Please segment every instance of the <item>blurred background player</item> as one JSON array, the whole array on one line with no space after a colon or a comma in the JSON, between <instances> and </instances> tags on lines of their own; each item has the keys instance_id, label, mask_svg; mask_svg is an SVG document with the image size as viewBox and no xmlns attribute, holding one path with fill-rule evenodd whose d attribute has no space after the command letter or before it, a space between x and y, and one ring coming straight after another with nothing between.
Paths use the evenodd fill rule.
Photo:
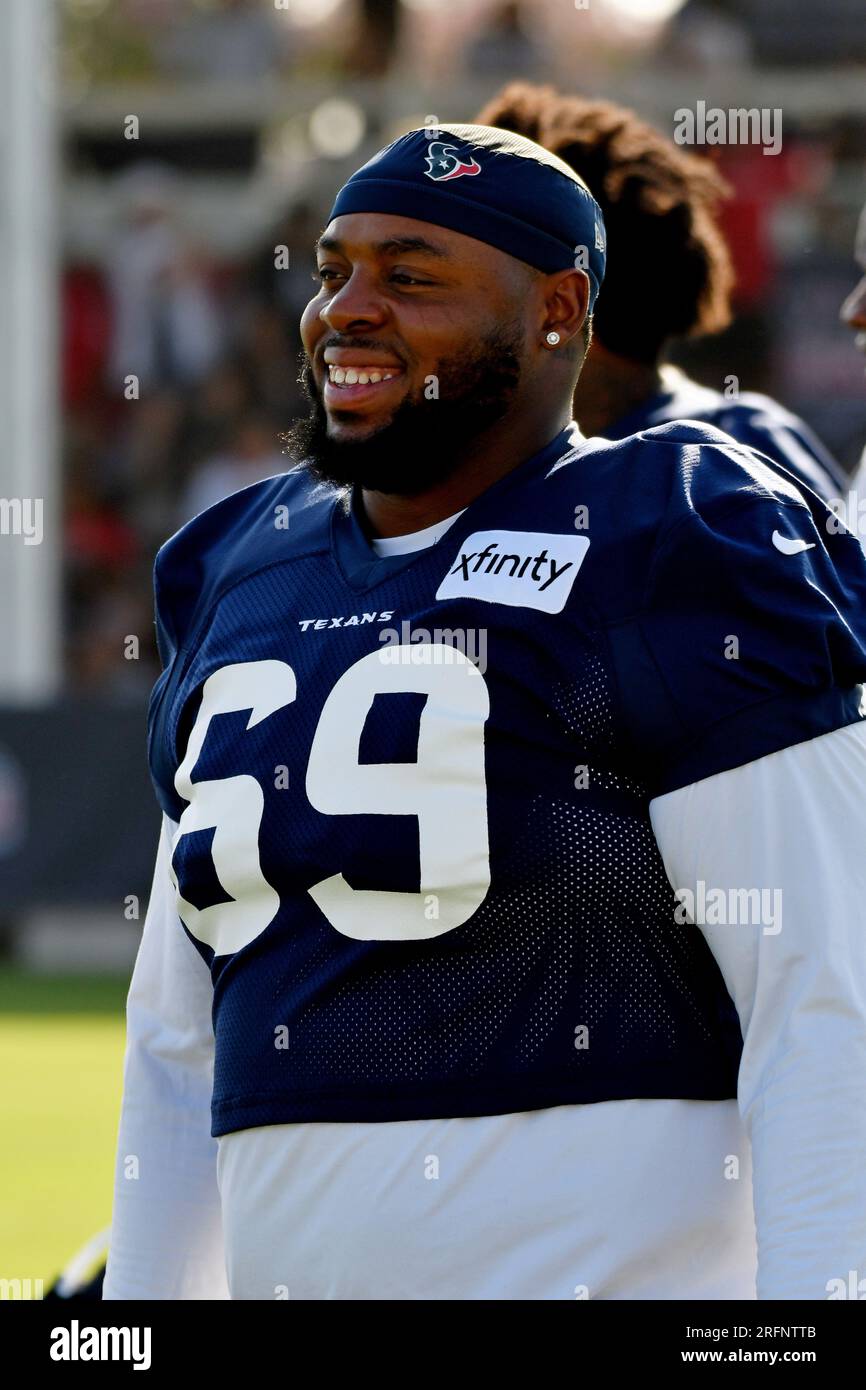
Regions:
<instances>
[{"instance_id":1,"label":"blurred background player","mask_svg":"<svg viewBox=\"0 0 866 1390\"><path fill-rule=\"evenodd\" d=\"M682 150L632 111L610 102L560 94L553 87L516 82L507 85L480 111L477 120L533 138L568 162L586 182L602 207L608 234L608 267L604 290L595 313L592 347L574 397L575 416L585 434L618 439L678 418L709 422L783 466L826 499L837 496L844 487L844 473L810 428L799 418L767 395L740 391L737 377L727 378L725 393L699 384L666 359L677 339L718 332L730 324L734 274L730 253L718 224L717 208L732 191L710 161Z\"/></svg>"},{"instance_id":2,"label":"blurred background player","mask_svg":"<svg viewBox=\"0 0 866 1390\"><path fill-rule=\"evenodd\" d=\"M855 242L854 253L855 262L863 272L862 278L845 300L840 311L842 321L848 325L856 334L855 342L859 350L866 355L866 205L865 203L859 221ZM863 496L866 489L866 447L852 485L855 496Z\"/></svg>"}]
</instances>

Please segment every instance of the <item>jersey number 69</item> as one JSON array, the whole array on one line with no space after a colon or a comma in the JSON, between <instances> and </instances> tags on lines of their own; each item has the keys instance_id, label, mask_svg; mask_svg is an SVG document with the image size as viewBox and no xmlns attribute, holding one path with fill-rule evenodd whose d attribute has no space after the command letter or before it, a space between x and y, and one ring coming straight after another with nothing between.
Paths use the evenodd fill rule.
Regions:
<instances>
[{"instance_id":1,"label":"jersey number 69","mask_svg":"<svg viewBox=\"0 0 866 1390\"><path fill-rule=\"evenodd\" d=\"M311 746L306 775L306 793L311 806L325 815L416 815L419 827L420 893L352 888L340 872L313 885L308 893L336 931L357 940L421 940L444 934L463 924L482 904L490 883L483 729L489 713L489 696L483 674L456 647L431 643L373 651L348 668L334 685L323 706ZM178 913L191 934L221 955L232 954L256 939L272 922L279 908L279 895L263 874L257 846L265 799L260 782L251 775L192 781L211 720L219 714L249 710L247 730L295 701L298 689L293 669L283 661L267 660L226 665L204 682L201 703L174 786L187 802L171 850L185 834L214 827L211 852L217 877L231 900L199 909L178 894ZM376 694L415 692L428 696L420 718L416 762L360 763L359 748L366 719Z\"/></svg>"}]
</instances>

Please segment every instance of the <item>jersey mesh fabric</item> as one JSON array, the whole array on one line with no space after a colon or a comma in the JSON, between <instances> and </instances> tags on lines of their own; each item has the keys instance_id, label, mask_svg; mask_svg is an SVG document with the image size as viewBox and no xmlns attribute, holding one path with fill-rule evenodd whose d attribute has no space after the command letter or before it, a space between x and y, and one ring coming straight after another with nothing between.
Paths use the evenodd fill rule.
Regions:
<instances>
[{"instance_id":1,"label":"jersey mesh fabric","mask_svg":"<svg viewBox=\"0 0 866 1390\"><path fill-rule=\"evenodd\" d=\"M716 650L717 632L759 612L769 526L816 525L798 492L725 449L724 437L685 426L684 440L669 428L619 446L595 441L558 471L554 460L569 449L569 432L471 505L437 546L392 563L357 565L351 516L296 475L254 488L168 545L158 564L161 593L188 605L184 622L172 611L162 639L169 663L152 705L151 751L155 782L165 810L177 820L186 804L172 783L208 678L228 665L280 660L295 672L297 697L248 728L249 707L213 717L192 775L194 784L254 777L264 796L258 847L261 872L280 900L272 920L240 950L218 955L198 940L213 975L216 1032L213 1133L291 1121L407 1119L492 1114L632 1097L733 1098L742 1043L737 1015L701 933L674 918L674 898L651 830L648 800L685 757L694 780L746 759L718 741L701 764L694 745L700 725L740 717L754 757L796 740L796 730L838 726L858 718L850 679L866 677L862 608L866 592L862 551L835 538L844 585L824 553L793 559L799 569L780 586L800 620L793 644L768 613L760 662L739 669ZM382 632L405 620L415 634L483 632L489 713L483 726L490 883L477 910L451 930L427 939L359 940L338 931L311 896L311 889L340 873L353 890L419 893L419 817L382 811L324 814L312 805L305 776L325 703L340 678L381 646ZM561 613L538 611L534 590L516 606L469 597L436 599L443 578L478 533L569 535L577 503L589 507L590 549ZM407 667L405 688L377 694L362 720L359 762L412 763L424 708ZM680 534L691 567L696 533L751 565L712 565L701 591L707 621L690 620L677 646L665 611L685 581L674 560ZM208 837L182 833L173 858L183 898L201 908L221 892ZM293 499L291 536L275 538L264 528L287 488ZM689 678L696 665L702 685L699 717L689 722ZM453 835L457 844L473 830L458 815L462 786L457 778ZM805 687L817 689L821 714L800 715ZM633 525L623 538L621 497L632 497ZM751 713L768 691L774 708L766 721ZM741 569L750 592L745 605L731 580ZM766 602L779 603L780 581L772 577ZM355 770L333 766L336 787Z\"/></svg>"}]
</instances>

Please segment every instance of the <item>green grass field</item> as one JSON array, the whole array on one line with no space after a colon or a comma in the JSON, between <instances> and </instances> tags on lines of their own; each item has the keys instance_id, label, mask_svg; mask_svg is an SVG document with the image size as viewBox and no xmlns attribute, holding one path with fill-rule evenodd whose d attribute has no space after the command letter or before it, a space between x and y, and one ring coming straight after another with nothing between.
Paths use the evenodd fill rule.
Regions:
<instances>
[{"instance_id":1,"label":"green grass field","mask_svg":"<svg viewBox=\"0 0 866 1390\"><path fill-rule=\"evenodd\" d=\"M3 1139L0 1149L0 1278L43 1279L46 1288L76 1249L110 1221L115 1147L122 1079L126 978L78 976L52 977L33 975L5 966L0 967L0 1109Z\"/></svg>"}]
</instances>

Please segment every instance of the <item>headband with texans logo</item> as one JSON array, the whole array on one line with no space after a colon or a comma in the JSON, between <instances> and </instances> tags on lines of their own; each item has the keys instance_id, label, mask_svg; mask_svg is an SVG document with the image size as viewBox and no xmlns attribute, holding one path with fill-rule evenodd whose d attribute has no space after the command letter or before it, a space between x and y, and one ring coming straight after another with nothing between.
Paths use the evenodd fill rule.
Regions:
<instances>
[{"instance_id":1,"label":"headband with texans logo","mask_svg":"<svg viewBox=\"0 0 866 1390\"><path fill-rule=\"evenodd\" d=\"M458 124L438 127L434 135L428 127L411 131L383 149L352 175L337 195L327 221L346 213L375 212L403 216L449 228L494 246L546 273L575 266L585 271L590 281L590 312L594 304L605 270L605 233L602 212L580 177L563 161L527 138L492 127Z\"/></svg>"}]
</instances>

